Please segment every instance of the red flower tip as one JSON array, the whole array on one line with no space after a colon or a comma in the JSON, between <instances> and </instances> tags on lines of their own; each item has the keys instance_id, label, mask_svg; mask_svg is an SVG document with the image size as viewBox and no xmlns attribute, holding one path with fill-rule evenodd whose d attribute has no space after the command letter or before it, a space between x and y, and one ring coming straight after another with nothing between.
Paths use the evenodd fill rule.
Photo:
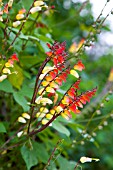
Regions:
<instances>
[{"instance_id":1,"label":"red flower tip","mask_svg":"<svg viewBox=\"0 0 113 170\"><path fill-rule=\"evenodd\" d=\"M45 53L47 54L46 55L50 57L52 56L52 52L50 51Z\"/></svg>"},{"instance_id":2,"label":"red flower tip","mask_svg":"<svg viewBox=\"0 0 113 170\"><path fill-rule=\"evenodd\" d=\"M16 53L14 53L11 57L11 58L14 62L15 59L15 61L19 61L19 60Z\"/></svg>"},{"instance_id":3,"label":"red flower tip","mask_svg":"<svg viewBox=\"0 0 113 170\"><path fill-rule=\"evenodd\" d=\"M74 69L76 70L83 71L81 70L85 69L85 67L81 60L79 60L77 64L74 65Z\"/></svg>"},{"instance_id":4,"label":"red flower tip","mask_svg":"<svg viewBox=\"0 0 113 170\"><path fill-rule=\"evenodd\" d=\"M51 49L51 45L49 43L46 44L48 47L49 48Z\"/></svg>"},{"instance_id":5,"label":"red flower tip","mask_svg":"<svg viewBox=\"0 0 113 170\"><path fill-rule=\"evenodd\" d=\"M55 9L55 6L53 5L52 4L51 9Z\"/></svg>"},{"instance_id":6,"label":"red flower tip","mask_svg":"<svg viewBox=\"0 0 113 170\"><path fill-rule=\"evenodd\" d=\"M4 11L3 9L4 13L8 14L9 13L8 10L8 5L7 3L4 7Z\"/></svg>"}]
</instances>

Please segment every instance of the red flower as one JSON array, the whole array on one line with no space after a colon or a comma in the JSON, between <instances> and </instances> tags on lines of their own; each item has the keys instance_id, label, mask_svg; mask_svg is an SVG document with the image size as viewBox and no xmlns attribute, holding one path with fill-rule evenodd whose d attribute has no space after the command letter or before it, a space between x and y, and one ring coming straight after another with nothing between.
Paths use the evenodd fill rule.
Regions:
<instances>
[{"instance_id":1,"label":"red flower","mask_svg":"<svg viewBox=\"0 0 113 170\"><path fill-rule=\"evenodd\" d=\"M11 56L11 60L15 61L13 60L18 61L19 61L19 60L16 53L15 53Z\"/></svg>"},{"instance_id":2,"label":"red flower","mask_svg":"<svg viewBox=\"0 0 113 170\"><path fill-rule=\"evenodd\" d=\"M8 9L8 5L7 3L4 7L4 11L3 9L4 13L8 14L9 13Z\"/></svg>"}]
</instances>

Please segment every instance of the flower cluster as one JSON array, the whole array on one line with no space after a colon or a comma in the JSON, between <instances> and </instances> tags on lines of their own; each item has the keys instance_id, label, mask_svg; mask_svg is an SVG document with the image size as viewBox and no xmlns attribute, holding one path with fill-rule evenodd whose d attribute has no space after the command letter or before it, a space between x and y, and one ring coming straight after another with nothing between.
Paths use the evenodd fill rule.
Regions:
<instances>
[{"instance_id":1,"label":"flower cluster","mask_svg":"<svg viewBox=\"0 0 113 170\"><path fill-rule=\"evenodd\" d=\"M25 17L28 16L29 12L30 13L33 14L42 10L42 8L48 8L48 6L44 3L46 2L40 1L35 1L33 5L35 6L33 7L32 7L28 13L27 15L26 12L26 9L22 8L24 9L19 10L17 15L16 16L16 20L17 21L13 22L13 27L18 27L22 22L26 22L26 20L27 18ZM24 15L26 14L26 16Z\"/></svg>"},{"instance_id":2,"label":"flower cluster","mask_svg":"<svg viewBox=\"0 0 113 170\"><path fill-rule=\"evenodd\" d=\"M19 10L17 15L16 16L16 20L17 21L13 22L13 27L18 27L21 23L27 21L24 19L25 17L26 10L24 8L20 10Z\"/></svg>"},{"instance_id":3,"label":"flower cluster","mask_svg":"<svg viewBox=\"0 0 113 170\"><path fill-rule=\"evenodd\" d=\"M13 4L13 0L9 0L7 4L3 4L2 0L0 0L0 21L3 21L2 15L5 13L6 14L10 13L9 12L10 7L11 8Z\"/></svg>"},{"instance_id":4,"label":"flower cluster","mask_svg":"<svg viewBox=\"0 0 113 170\"><path fill-rule=\"evenodd\" d=\"M42 10L43 6L44 8L48 8L49 7L45 4L46 3L41 0L37 1L36 2L35 0L34 5L35 6L30 9L30 13L33 14L37 12Z\"/></svg>"},{"instance_id":5,"label":"flower cluster","mask_svg":"<svg viewBox=\"0 0 113 170\"><path fill-rule=\"evenodd\" d=\"M90 91L87 91L83 93L79 94L78 95L79 85L81 80L78 72L86 68L80 59L72 68L67 61L68 55L66 51L66 44L64 41L63 43L55 42L53 45L47 44L50 50L46 53L48 61L47 59L43 62L47 61L47 64L43 63L39 70L40 73L38 77L38 83L35 90L37 91L37 95L35 100L32 104L36 105L33 107L35 107L34 111L32 115L34 119L38 121L42 123L41 124L45 126L49 124L57 117L61 115L63 117L68 120L72 117L72 112L76 114L80 113L81 108L87 103L85 102L90 102L91 97L95 96L96 88ZM75 77L76 79L75 81L62 97L63 98L59 99L58 91L62 85L62 84L66 82L69 74ZM26 121L25 121L20 117L18 120L19 122L26 123ZM52 61L52 66L50 66L49 61Z\"/></svg>"},{"instance_id":6,"label":"flower cluster","mask_svg":"<svg viewBox=\"0 0 113 170\"><path fill-rule=\"evenodd\" d=\"M18 56L17 58L17 54L14 53L8 60L5 64L2 69L2 73L1 71L2 75L0 77L0 82L1 82L5 79L7 78L8 74L17 73L15 71L11 71L11 68L15 67L14 66L14 61L19 61Z\"/></svg>"}]
</instances>

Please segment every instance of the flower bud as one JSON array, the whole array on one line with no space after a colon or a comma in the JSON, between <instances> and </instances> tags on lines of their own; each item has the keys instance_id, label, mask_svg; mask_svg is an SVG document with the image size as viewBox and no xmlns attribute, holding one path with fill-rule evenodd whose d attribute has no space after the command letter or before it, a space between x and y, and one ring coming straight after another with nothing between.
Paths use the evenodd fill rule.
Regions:
<instances>
[{"instance_id":1,"label":"flower bud","mask_svg":"<svg viewBox=\"0 0 113 170\"><path fill-rule=\"evenodd\" d=\"M39 11L41 11L41 7L38 6L36 7L31 8L30 13L33 14Z\"/></svg>"},{"instance_id":2,"label":"flower bud","mask_svg":"<svg viewBox=\"0 0 113 170\"><path fill-rule=\"evenodd\" d=\"M9 0L8 5L8 7L12 7L13 1L14 0Z\"/></svg>"},{"instance_id":3,"label":"flower bud","mask_svg":"<svg viewBox=\"0 0 113 170\"><path fill-rule=\"evenodd\" d=\"M39 6L44 5L44 2L42 1L35 1L34 4L35 7Z\"/></svg>"},{"instance_id":4,"label":"flower bud","mask_svg":"<svg viewBox=\"0 0 113 170\"><path fill-rule=\"evenodd\" d=\"M21 23L21 21L17 21L13 22L13 27L18 27Z\"/></svg>"},{"instance_id":5,"label":"flower bud","mask_svg":"<svg viewBox=\"0 0 113 170\"><path fill-rule=\"evenodd\" d=\"M0 16L0 20L2 23L3 19L2 16Z\"/></svg>"},{"instance_id":6,"label":"flower bud","mask_svg":"<svg viewBox=\"0 0 113 170\"><path fill-rule=\"evenodd\" d=\"M1 82L8 77L6 76L8 75L3 75L1 76L0 77L0 82Z\"/></svg>"},{"instance_id":7,"label":"flower bud","mask_svg":"<svg viewBox=\"0 0 113 170\"><path fill-rule=\"evenodd\" d=\"M16 17L17 20L23 19L24 18L24 14L17 14Z\"/></svg>"},{"instance_id":8,"label":"flower bud","mask_svg":"<svg viewBox=\"0 0 113 170\"><path fill-rule=\"evenodd\" d=\"M8 68L4 68L2 72L6 74L11 74L10 70Z\"/></svg>"}]
</instances>

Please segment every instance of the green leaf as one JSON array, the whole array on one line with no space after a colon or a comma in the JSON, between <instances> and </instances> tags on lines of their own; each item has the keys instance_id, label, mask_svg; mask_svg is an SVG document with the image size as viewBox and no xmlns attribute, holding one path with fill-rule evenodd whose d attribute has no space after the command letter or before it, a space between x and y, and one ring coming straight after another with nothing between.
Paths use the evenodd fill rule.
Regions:
<instances>
[{"instance_id":1,"label":"green leaf","mask_svg":"<svg viewBox=\"0 0 113 170\"><path fill-rule=\"evenodd\" d=\"M0 28L1 26L4 30L5 27L5 23L4 25L1 21L0 23Z\"/></svg>"},{"instance_id":2,"label":"green leaf","mask_svg":"<svg viewBox=\"0 0 113 170\"><path fill-rule=\"evenodd\" d=\"M0 133L6 133L6 129L3 123L1 121L0 123Z\"/></svg>"},{"instance_id":3,"label":"green leaf","mask_svg":"<svg viewBox=\"0 0 113 170\"><path fill-rule=\"evenodd\" d=\"M8 80L7 79L1 82L0 83L0 90L8 93L13 93L13 90L12 86Z\"/></svg>"},{"instance_id":4,"label":"green leaf","mask_svg":"<svg viewBox=\"0 0 113 170\"><path fill-rule=\"evenodd\" d=\"M39 42L39 39L37 37L31 36L30 35L26 37L28 37L28 39L33 40L35 40Z\"/></svg>"},{"instance_id":5,"label":"green leaf","mask_svg":"<svg viewBox=\"0 0 113 170\"><path fill-rule=\"evenodd\" d=\"M17 73L17 74L14 73L8 76L8 78L12 85L18 89L20 89L21 86L23 82L24 77L23 76L23 71L22 70L18 65L14 64L14 71L18 72Z\"/></svg>"},{"instance_id":6,"label":"green leaf","mask_svg":"<svg viewBox=\"0 0 113 170\"><path fill-rule=\"evenodd\" d=\"M46 149L43 144L40 144L36 142L35 143L34 141L33 146L35 149L38 159L39 160L44 163L47 163L49 156L46 150Z\"/></svg>"},{"instance_id":7,"label":"green leaf","mask_svg":"<svg viewBox=\"0 0 113 170\"><path fill-rule=\"evenodd\" d=\"M57 160L60 167L60 170L66 170L64 169L69 170L73 170L75 166L76 163L73 161L69 161L65 158L61 156L59 156Z\"/></svg>"},{"instance_id":8,"label":"green leaf","mask_svg":"<svg viewBox=\"0 0 113 170\"><path fill-rule=\"evenodd\" d=\"M66 136L70 136L70 134L69 130L60 123L58 121L54 121L52 124L52 127L57 130L57 131L66 135Z\"/></svg>"},{"instance_id":9,"label":"green leaf","mask_svg":"<svg viewBox=\"0 0 113 170\"><path fill-rule=\"evenodd\" d=\"M26 1L22 1L22 3L25 9L28 10L29 10L29 6L31 6L33 2L32 0L27 0L27 4Z\"/></svg>"},{"instance_id":10,"label":"green leaf","mask_svg":"<svg viewBox=\"0 0 113 170\"><path fill-rule=\"evenodd\" d=\"M24 55L20 56L20 63L23 67L28 68L29 68L36 64L40 63L44 61L44 58L39 56L22 56Z\"/></svg>"},{"instance_id":11,"label":"green leaf","mask_svg":"<svg viewBox=\"0 0 113 170\"><path fill-rule=\"evenodd\" d=\"M19 38L26 40L28 40L28 36L23 34L22 32L19 36Z\"/></svg>"},{"instance_id":12,"label":"green leaf","mask_svg":"<svg viewBox=\"0 0 113 170\"><path fill-rule=\"evenodd\" d=\"M0 38L3 38L4 36L3 30L0 28Z\"/></svg>"},{"instance_id":13,"label":"green leaf","mask_svg":"<svg viewBox=\"0 0 113 170\"><path fill-rule=\"evenodd\" d=\"M25 81L24 82L20 91L20 93L23 95L21 96L25 96L31 99L33 94L33 88L29 87L28 83L29 83L27 80Z\"/></svg>"},{"instance_id":14,"label":"green leaf","mask_svg":"<svg viewBox=\"0 0 113 170\"><path fill-rule=\"evenodd\" d=\"M38 164L38 161L35 149L33 147L32 149L25 146L22 146L21 149L21 153L24 160L26 164L27 168L27 170L30 170L31 167Z\"/></svg>"},{"instance_id":15,"label":"green leaf","mask_svg":"<svg viewBox=\"0 0 113 170\"><path fill-rule=\"evenodd\" d=\"M15 99L17 103L23 107L24 111L28 111L29 110L29 106L27 105L27 101L24 96L21 92L14 92L13 95L14 95L14 99Z\"/></svg>"}]
</instances>

